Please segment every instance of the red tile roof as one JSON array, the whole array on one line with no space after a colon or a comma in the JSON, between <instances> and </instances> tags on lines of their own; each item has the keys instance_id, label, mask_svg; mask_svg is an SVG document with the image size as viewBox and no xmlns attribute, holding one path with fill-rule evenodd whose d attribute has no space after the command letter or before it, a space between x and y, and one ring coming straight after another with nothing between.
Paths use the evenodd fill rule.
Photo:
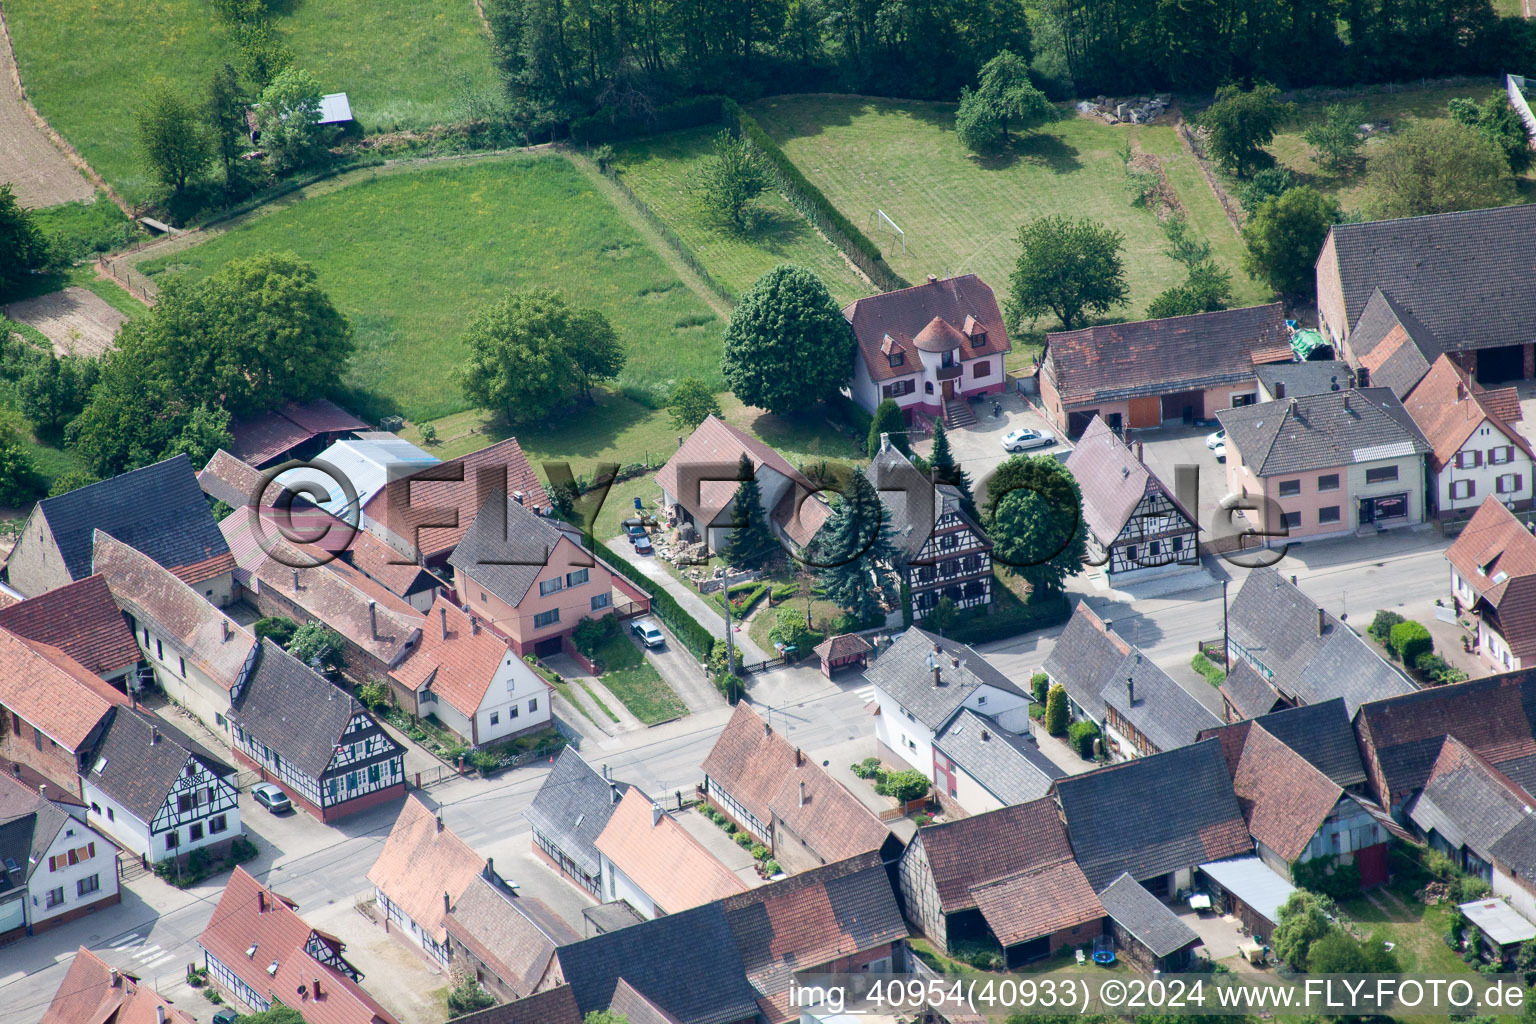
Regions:
<instances>
[{"instance_id":1,"label":"red tile roof","mask_svg":"<svg viewBox=\"0 0 1536 1024\"><path fill-rule=\"evenodd\" d=\"M595 843L598 849L664 912L672 915L746 890L745 883L711 854L683 826L662 810L653 814L652 800L633 785L616 807Z\"/></svg>"},{"instance_id":2,"label":"red tile roof","mask_svg":"<svg viewBox=\"0 0 1536 1024\"><path fill-rule=\"evenodd\" d=\"M444 893L455 902L485 868L486 861L450 830L441 827L438 817L414 796L409 796L406 801L377 859L366 877L439 944L446 939Z\"/></svg>"},{"instance_id":3,"label":"red tile roof","mask_svg":"<svg viewBox=\"0 0 1536 1024\"><path fill-rule=\"evenodd\" d=\"M1445 557L1481 598L1497 608L1501 605L1511 581L1536 575L1536 537L1495 497L1490 495L1484 501L1467 525L1446 550Z\"/></svg>"},{"instance_id":4,"label":"red tile roof","mask_svg":"<svg viewBox=\"0 0 1536 1024\"><path fill-rule=\"evenodd\" d=\"M426 617L419 645L391 675L414 693L430 680L432 692L469 718L476 715L499 668L508 657L517 658L505 641L483 626L477 633L472 629L470 615L439 594ZM446 617L446 637L443 624Z\"/></svg>"},{"instance_id":5,"label":"red tile roof","mask_svg":"<svg viewBox=\"0 0 1536 1024\"><path fill-rule=\"evenodd\" d=\"M39 1024L159 1024L160 1018L157 1009L163 1008L165 1024L197 1024L191 1013L177 1009L156 991L133 976L115 972L108 964L82 945L77 950L66 974Z\"/></svg>"},{"instance_id":6,"label":"red tile roof","mask_svg":"<svg viewBox=\"0 0 1536 1024\"><path fill-rule=\"evenodd\" d=\"M701 766L712 788L722 789L765 824L777 817L827 863L880 849L891 835L879 819L816 762L771 728L745 701L737 705L734 713Z\"/></svg>"},{"instance_id":7,"label":"red tile roof","mask_svg":"<svg viewBox=\"0 0 1536 1024\"><path fill-rule=\"evenodd\" d=\"M129 699L59 650L48 645L26 640L0 627L0 704L72 752L79 752L94 735L114 706L128 706Z\"/></svg>"},{"instance_id":8,"label":"red tile roof","mask_svg":"<svg viewBox=\"0 0 1536 1024\"><path fill-rule=\"evenodd\" d=\"M339 955L344 947L335 938L316 931L301 918L292 903L256 881L243 867L236 867L198 943L259 994L277 1000L298 1011L308 1024L398 1024L395 1018L344 973L305 952L312 937L329 946ZM316 998L313 989L315 979L320 979L320 994ZM276 971L269 974L269 965L276 963Z\"/></svg>"},{"instance_id":9,"label":"red tile roof","mask_svg":"<svg viewBox=\"0 0 1536 1024\"><path fill-rule=\"evenodd\" d=\"M968 274L859 299L841 310L856 336L861 356L872 379L879 381L921 372L923 368L917 350L940 351L958 348L964 360L1001 354L1012 350L993 290L977 276ZM901 351L907 356L901 365L891 368L888 356L891 351ZM971 341L979 332L985 339L980 346L972 346Z\"/></svg>"},{"instance_id":10,"label":"red tile roof","mask_svg":"<svg viewBox=\"0 0 1536 1024\"><path fill-rule=\"evenodd\" d=\"M943 910L948 913L976 906L975 887L1043 867L1054 865L1072 857L1072 849L1058 808L1052 797L1027 802L952 822L920 828L915 841L923 842Z\"/></svg>"},{"instance_id":11,"label":"red tile roof","mask_svg":"<svg viewBox=\"0 0 1536 1024\"><path fill-rule=\"evenodd\" d=\"M1297 860L1344 793L1342 789L1300 755L1259 725L1253 725L1247 731L1242 753L1233 775L1233 786L1250 833L1288 862Z\"/></svg>"},{"instance_id":12,"label":"red tile roof","mask_svg":"<svg viewBox=\"0 0 1536 1024\"><path fill-rule=\"evenodd\" d=\"M416 476L444 477L462 468L462 480L415 480L406 487L405 480L377 492L363 508L364 515L417 547L426 561L452 552L491 493L496 490L509 496L521 490L526 505L540 509L551 507L548 495L515 438L508 439L433 467ZM426 525L449 521L457 514L457 527L442 527ZM391 508L390 491L397 493L396 503L403 507Z\"/></svg>"},{"instance_id":13,"label":"red tile roof","mask_svg":"<svg viewBox=\"0 0 1536 1024\"><path fill-rule=\"evenodd\" d=\"M0 626L28 639L52 645L98 675L112 675L138 662L142 654L122 614L114 602L104 577L97 574L45 593L7 608L0 608Z\"/></svg>"},{"instance_id":14,"label":"red tile roof","mask_svg":"<svg viewBox=\"0 0 1536 1024\"><path fill-rule=\"evenodd\" d=\"M874 647L860 634L840 634L826 639L814 648L814 653L823 660L835 661L871 651Z\"/></svg>"},{"instance_id":15,"label":"red tile roof","mask_svg":"<svg viewBox=\"0 0 1536 1024\"><path fill-rule=\"evenodd\" d=\"M258 465L275 458L302 443L320 434L341 433L370 429L368 425L325 398L305 403L287 402L279 409L238 420L231 425L230 432L233 438L231 450L236 457Z\"/></svg>"},{"instance_id":16,"label":"red tile roof","mask_svg":"<svg viewBox=\"0 0 1536 1024\"><path fill-rule=\"evenodd\" d=\"M971 888L975 903L1001 945L1005 947L1090 922L1106 915L1103 906L1077 863L1069 858L1053 864L1023 872L1001 880Z\"/></svg>"},{"instance_id":17,"label":"red tile roof","mask_svg":"<svg viewBox=\"0 0 1536 1024\"><path fill-rule=\"evenodd\" d=\"M1486 391L1446 356L1441 355L1403 401L1405 407L1431 446L1430 465L1438 472L1451 462L1468 439L1486 421L1502 434L1509 443L1530 457L1536 457L1527 441L1503 419L1498 410L1508 412L1511 405L1518 411L1519 397Z\"/></svg>"}]
</instances>

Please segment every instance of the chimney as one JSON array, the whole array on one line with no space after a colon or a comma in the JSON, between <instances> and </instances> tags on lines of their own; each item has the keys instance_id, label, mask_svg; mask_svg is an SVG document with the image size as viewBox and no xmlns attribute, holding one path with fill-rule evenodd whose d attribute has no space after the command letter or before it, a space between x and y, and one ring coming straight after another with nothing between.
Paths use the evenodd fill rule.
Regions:
<instances>
[{"instance_id":1,"label":"chimney","mask_svg":"<svg viewBox=\"0 0 1536 1024\"><path fill-rule=\"evenodd\" d=\"M1113 625L1112 620L1108 619L1103 620L1104 631L1107 633L1111 632Z\"/></svg>"},{"instance_id":2,"label":"chimney","mask_svg":"<svg viewBox=\"0 0 1536 1024\"><path fill-rule=\"evenodd\" d=\"M115 968L110 969L110 987L116 988L120 983L120 976L119 971Z\"/></svg>"},{"instance_id":3,"label":"chimney","mask_svg":"<svg viewBox=\"0 0 1536 1024\"><path fill-rule=\"evenodd\" d=\"M1127 694L1128 706L1134 707L1135 703L1134 688L1134 680L1128 676L1127 683Z\"/></svg>"},{"instance_id":4,"label":"chimney","mask_svg":"<svg viewBox=\"0 0 1536 1024\"><path fill-rule=\"evenodd\" d=\"M610 774L609 767L605 762L602 766L602 777L606 780L610 778Z\"/></svg>"},{"instance_id":5,"label":"chimney","mask_svg":"<svg viewBox=\"0 0 1536 1024\"><path fill-rule=\"evenodd\" d=\"M803 756L801 748L796 747L795 752L795 764L797 768L803 765Z\"/></svg>"},{"instance_id":6,"label":"chimney","mask_svg":"<svg viewBox=\"0 0 1536 1024\"><path fill-rule=\"evenodd\" d=\"M321 982L320 978L316 977L312 979L312 998L318 1000L322 996L321 987Z\"/></svg>"},{"instance_id":7,"label":"chimney","mask_svg":"<svg viewBox=\"0 0 1536 1024\"><path fill-rule=\"evenodd\" d=\"M494 859L491 857L486 857L486 876L488 880L494 880L496 876L494 872Z\"/></svg>"},{"instance_id":8,"label":"chimney","mask_svg":"<svg viewBox=\"0 0 1536 1024\"><path fill-rule=\"evenodd\" d=\"M221 642L228 642L232 635L228 619L225 618L221 620Z\"/></svg>"},{"instance_id":9,"label":"chimney","mask_svg":"<svg viewBox=\"0 0 1536 1024\"><path fill-rule=\"evenodd\" d=\"M927 282L930 284L936 284L938 279L936 275L931 273L927 275Z\"/></svg>"},{"instance_id":10,"label":"chimney","mask_svg":"<svg viewBox=\"0 0 1536 1024\"><path fill-rule=\"evenodd\" d=\"M153 746L157 744L160 740L160 735L157 726L152 725L151 730L150 745Z\"/></svg>"},{"instance_id":11,"label":"chimney","mask_svg":"<svg viewBox=\"0 0 1536 1024\"><path fill-rule=\"evenodd\" d=\"M12 773L15 778L20 779L22 774L21 765L19 762L13 762L11 767Z\"/></svg>"},{"instance_id":12,"label":"chimney","mask_svg":"<svg viewBox=\"0 0 1536 1024\"><path fill-rule=\"evenodd\" d=\"M165 1006L162 1004L157 1004L155 1008L156 1014L156 1024L166 1024Z\"/></svg>"},{"instance_id":13,"label":"chimney","mask_svg":"<svg viewBox=\"0 0 1536 1024\"><path fill-rule=\"evenodd\" d=\"M451 912L451 898L449 893L445 890L443 893L443 905L445 914Z\"/></svg>"},{"instance_id":14,"label":"chimney","mask_svg":"<svg viewBox=\"0 0 1536 1024\"><path fill-rule=\"evenodd\" d=\"M616 780L609 780L610 792L610 800L611 804L617 804L619 801L619 793Z\"/></svg>"},{"instance_id":15,"label":"chimney","mask_svg":"<svg viewBox=\"0 0 1536 1024\"><path fill-rule=\"evenodd\" d=\"M1293 574L1289 577L1292 587L1297 586L1297 576Z\"/></svg>"},{"instance_id":16,"label":"chimney","mask_svg":"<svg viewBox=\"0 0 1536 1024\"><path fill-rule=\"evenodd\" d=\"M888 451L891 446L889 433L883 431L880 436L880 451Z\"/></svg>"},{"instance_id":17,"label":"chimney","mask_svg":"<svg viewBox=\"0 0 1536 1024\"><path fill-rule=\"evenodd\" d=\"M514 501L520 506L524 504L525 497L524 492L518 490L513 492L512 496Z\"/></svg>"},{"instance_id":18,"label":"chimney","mask_svg":"<svg viewBox=\"0 0 1536 1024\"><path fill-rule=\"evenodd\" d=\"M652 828L657 827L664 812L661 805L653 801L651 808Z\"/></svg>"},{"instance_id":19,"label":"chimney","mask_svg":"<svg viewBox=\"0 0 1536 1024\"><path fill-rule=\"evenodd\" d=\"M377 618L377 605L375 600L370 599L368 603L370 618L370 632L371 638L378 639Z\"/></svg>"},{"instance_id":20,"label":"chimney","mask_svg":"<svg viewBox=\"0 0 1536 1024\"><path fill-rule=\"evenodd\" d=\"M1297 410L1297 401L1294 397L1289 400L1289 409L1292 415L1295 415Z\"/></svg>"},{"instance_id":21,"label":"chimney","mask_svg":"<svg viewBox=\"0 0 1536 1024\"><path fill-rule=\"evenodd\" d=\"M1139 440L1135 442L1135 458L1138 463L1144 463L1143 453L1144 449L1144 444Z\"/></svg>"},{"instance_id":22,"label":"chimney","mask_svg":"<svg viewBox=\"0 0 1536 1024\"><path fill-rule=\"evenodd\" d=\"M436 832L440 833L443 831L444 827L442 816L440 812L436 814L435 820Z\"/></svg>"},{"instance_id":23,"label":"chimney","mask_svg":"<svg viewBox=\"0 0 1536 1024\"><path fill-rule=\"evenodd\" d=\"M474 635L478 635L480 628L480 624L477 616L470 616L471 634Z\"/></svg>"},{"instance_id":24,"label":"chimney","mask_svg":"<svg viewBox=\"0 0 1536 1024\"><path fill-rule=\"evenodd\" d=\"M448 638L448 628L446 620L446 607L439 607L440 614L441 636L445 642Z\"/></svg>"},{"instance_id":25,"label":"chimney","mask_svg":"<svg viewBox=\"0 0 1536 1024\"><path fill-rule=\"evenodd\" d=\"M44 801L48 801L48 788L46 783L39 784L38 792L40 799Z\"/></svg>"},{"instance_id":26,"label":"chimney","mask_svg":"<svg viewBox=\"0 0 1536 1024\"><path fill-rule=\"evenodd\" d=\"M266 894L264 890L259 889L257 895L258 913L264 913L266 910Z\"/></svg>"},{"instance_id":27,"label":"chimney","mask_svg":"<svg viewBox=\"0 0 1536 1024\"><path fill-rule=\"evenodd\" d=\"M299 573L297 567L292 570L292 588L296 593L300 588Z\"/></svg>"},{"instance_id":28,"label":"chimney","mask_svg":"<svg viewBox=\"0 0 1536 1024\"><path fill-rule=\"evenodd\" d=\"M988 742L990 739L990 732L984 728L980 733L980 737L983 742Z\"/></svg>"},{"instance_id":29,"label":"chimney","mask_svg":"<svg viewBox=\"0 0 1536 1024\"><path fill-rule=\"evenodd\" d=\"M1326 623L1326 613L1324 609L1319 607L1317 613L1317 632L1318 636L1324 635Z\"/></svg>"},{"instance_id":30,"label":"chimney","mask_svg":"<svg viewBox=\"0 0 1536 1024\"><path fill-rule=\"evenodd\" d=\"M1343 407L1345 411L1350 411L1350 403L1349 394L1345 392L1342 397Z\"/></svg>"},{"instance_id":31,"label":"chimney","mask_svg":"<svg viewBox=\"0 0 1536 1024\"><path fill-rule=\"evenodd\" d=\"M1283 381L1277 381L1274 390L1274 398L1278 400L1286 398L1286 388Z\"/></svg>"},{"instance_id":32,"label":"chimney","mask_svg":"<svg viewBox=\"0 0 1536 1024\"><path fill-rule=\"evenodd\" d=\"M806 800L806 787L805 782L799 782L799 806L804 807Z\"/></svg>"}]
</instances>

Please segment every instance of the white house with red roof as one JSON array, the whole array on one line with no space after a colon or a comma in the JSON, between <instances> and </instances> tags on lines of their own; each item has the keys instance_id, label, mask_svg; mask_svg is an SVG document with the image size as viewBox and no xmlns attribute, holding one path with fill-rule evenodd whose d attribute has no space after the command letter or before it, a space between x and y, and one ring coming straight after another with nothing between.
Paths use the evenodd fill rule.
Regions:
<instances>
[{"instance_id":1,"label":"white house with red roof","mask_svg":"<svg viewBox=\"0 0 1536 1024\"><path fill-rule=\"evenodd\" d=\"M973 273L941 280L929 274L927 283L854 301L842 311L857 339L851 394L855 402L871 413L884 398L895 400L909 419L915 413L931 418L943 415L950 426L974 421L964 401L971 396L1000 393L1005 386L1004 357L1012 348L992 289Z\"/></svg>"},{"instance_id":2,"label":"white house with red roof","mask_svg":"<svg viewBox=\"0 0 1536 1024\"><path fill-rule=\"evenodd\" d=\"M1511 425L1521 419L1520 399L1514 388L1486 389L1446 355L1439 355L1425 375L1403 399L1404 406L1429 443L1428 467L1432 477L1433 511L1439 515L1476 510L1489 495L1508 507L1522 509L1530 506L1535 485L1531 444Z\"/></svg>"}]
</instances>

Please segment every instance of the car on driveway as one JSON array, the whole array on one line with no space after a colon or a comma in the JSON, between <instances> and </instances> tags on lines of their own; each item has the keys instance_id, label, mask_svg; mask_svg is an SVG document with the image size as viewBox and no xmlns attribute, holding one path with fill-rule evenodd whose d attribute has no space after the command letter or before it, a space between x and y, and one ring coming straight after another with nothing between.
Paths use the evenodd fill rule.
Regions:
<instances>
[{"instance_id":1,"label":"car on driveway","mask_svg":"<svg viewBox=\"0 0 1536 1024\"><path fill-rule=\"evenodd\" d=\"M1212 433L1206 437L1206 444L1209 450L1215 451L1218 447L1225 448L1225 443L1226 433L1223 428Z\"/></svg>"},{"instance_id":2,"label":"car on driveway","mask_svg":"<svg viewBox=\"0 0 1536 1024\"><path fill-rule=\"evenodd\" d=\"M647 647L658 647L665 643L665 636L654 621L650 619L639 619L634 622L631 627L633 633L640 638Z\"/></svg>"},{"instance_id":3,"label":"car on driveway","mask_svg":"<svg viewBox=\"0 0 1536 1024\"><path fill-rule=\"evenodd\" d=\"M1210 450L1218 462L1225 462L1227 452L1225 442L1220 442Z\"/></svg>"},{"instance_id":4,"label":"car on driveway","mask_svg":"<svg viewBox=\"0 0 1536 1024\"><path fill-rule=\"evenodd\" d=\"M233 1024L239 1018L240 1014L231 1008L225 1007L216 1012L211 1019L211 1024Z\"/></svg>"},{"instance_id":5,"label":"car on driveway","mask_svg":"<svg viewBox=\"0 0 1536 1024\"><path fill-rule=\"evenodd\" d=\"M647 535L642 534L640 537L630 537L631 541L637 554L650 554L653 550L653 546L651 541Z\"/></svg>"},{"instance_id":6,"label":"car on driveway","mask_svg":"<svg viewBox=\"0 0 1536 1024\"><path fill-rule=\"evenodd\" d=\"M260 783L252 787L251 792L255 800L267 808L271 813L276 814L290 811L294 808L289 798L279 787L271 783Z\"/></svg>"},{"instance_id":7,"label":"car on driveway","mask_svg":"<svg viewBox=\"0 0 1536 1024\"><path fill-rule=\"evenodd\" d=\"M1001 439L1002 448L1010 452L1020 452L1030 449L1050 446L1057 443L1057 439L1051 434L1041 431L1028 428L1022 428L1010 432Z\"/></svg>"},{"instance_id":8,"label":"car on driveway","mask_svg":"<svg viewBox=\"0 0 1536 1024\"><path fill-rule=\"evenodd\" d=\"M647 537L646 529L643 522L638 518L631 518L623 521L622 526L631 544L635 544L638 539Z\"/></svg>"}]
</instances>

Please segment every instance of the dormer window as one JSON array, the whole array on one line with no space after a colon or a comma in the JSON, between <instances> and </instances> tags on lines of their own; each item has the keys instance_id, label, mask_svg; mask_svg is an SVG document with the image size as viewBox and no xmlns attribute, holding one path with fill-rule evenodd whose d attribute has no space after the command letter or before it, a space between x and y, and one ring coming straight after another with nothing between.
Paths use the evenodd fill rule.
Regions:
<instances>
[{"instance_id":1,"label":"dormer window","mask_svg":"<svg viewBox=\"0 0 1536 1024\"><path fill-rule=\"evenodd\" d=\"M986 344L987 336L985 330L980 330L971 336L971 348L981 348Z\"/></svg>"},{"instance_id":2,"label":"dormer window","mask_svg":"<svg viewBox=\"0 0 1536 1024\"><path fill-rule=\"evenodd\" d=\"M888 356L888 363L890 367L898 367L903 365L905 360L904 353L898 351L893 353Z\"/></svg>"}]
</instances>

